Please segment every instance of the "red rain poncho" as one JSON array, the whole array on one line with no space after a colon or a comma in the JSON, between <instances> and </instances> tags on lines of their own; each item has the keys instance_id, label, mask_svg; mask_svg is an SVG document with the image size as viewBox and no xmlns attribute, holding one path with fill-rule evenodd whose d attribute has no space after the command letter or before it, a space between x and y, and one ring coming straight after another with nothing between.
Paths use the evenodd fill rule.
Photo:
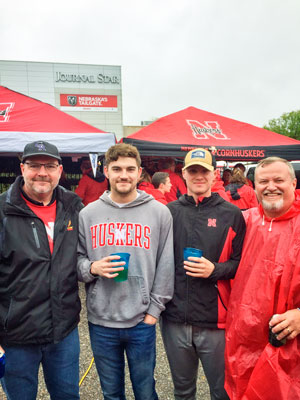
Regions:
<instances>
[{"instance_id":1,"label":"red rain poncho","mask_svg":"<svg viewBox=\"0 0 300 400\"><path fill-rule=\"evenodd\" d=\"M300 306L300 195L285 215L271 220L264 215L261 207L248 210L244 213L247 225L242 258L233 285L228 312L226 330L226 374L225 387L231 400L293 400L300 399L300 335L277 348L268 343L268 324L272 314L280 314Z\"/></svg>"}]
</instances>

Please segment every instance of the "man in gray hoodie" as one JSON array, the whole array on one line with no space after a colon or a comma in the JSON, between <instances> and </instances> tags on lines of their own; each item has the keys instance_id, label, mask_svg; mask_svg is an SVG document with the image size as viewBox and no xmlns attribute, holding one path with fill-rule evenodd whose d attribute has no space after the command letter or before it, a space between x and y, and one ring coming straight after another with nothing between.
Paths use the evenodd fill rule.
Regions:
<instances>
[{"instance_id":1,"label":"man in gray hoodie","mask_svg":"<svg viewBox=\"0 0 300 400\"><path fill-rule=\"evenodd\" d=\"M158 399L155 389L154 373L155 363L155 325L167 302L172 298L174 285L174 272L172 218L168 209L145 192L137 190L136 186L141 174L141 158L135 146L121 143L111 147L106 153L104 172L110 183L111 191L106 191L100 198L83 209L79 217L79 247L78 272L79 280L86 283L88 319L92 349L105 400L125 400L124 375L124 355L126 351L135 400L154 400ZM124 252L130 253L130 262L127 281L118 282L114 279L124 268L124 264L119 257L111 253Z\"/></svg>"}]
</instances>

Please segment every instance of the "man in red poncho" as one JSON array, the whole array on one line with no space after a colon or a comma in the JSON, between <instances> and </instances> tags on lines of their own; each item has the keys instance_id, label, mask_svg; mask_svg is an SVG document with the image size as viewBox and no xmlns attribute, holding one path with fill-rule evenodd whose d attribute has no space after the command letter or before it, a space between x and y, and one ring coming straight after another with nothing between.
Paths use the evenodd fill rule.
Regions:
<instances>
[{"instance_id":1,"label":"man in red poncho","mask_svg":"<svg viewBox=\"0 0 300 400\"><path fill-rule=\"evenodd\" d=\"M300 239L300 195L295 193L296 179L292 165L285 160L275 157L271 157L259 162L255 172L255 186L260 206L246 211L244 214L247 226L241 261L234 282L229 304L226 331L226 380L225 387L231 400L291 400L300 399Z\"/></svg>"}]
</instances>

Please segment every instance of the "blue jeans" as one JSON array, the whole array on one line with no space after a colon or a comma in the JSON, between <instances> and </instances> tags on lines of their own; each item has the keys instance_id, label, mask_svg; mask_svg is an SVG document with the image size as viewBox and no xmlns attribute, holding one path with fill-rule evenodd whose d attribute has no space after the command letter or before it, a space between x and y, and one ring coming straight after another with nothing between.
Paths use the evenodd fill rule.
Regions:
<instances>
[{"instance_id":1,"label":"blue jeans","mask_svg":"<svg viewBox=\"0 0 300 400\"><path fill-rule=\"evenodd\" d=\"M143 322L131 328L109 328L89 323L91 344L94 355L96 367L99 375L103 394L105 400L126 400L125 393L125 387L124 374L125 360L124 353L126 353L134 394L136 400L158 400L155 388L154 374L156 355L156 334L155 325L150 325Z\"/></svg>"},{"instance_id":2,"label":"blue jeans","mask_svg":"<svg viewBox=\"0 0 300 400\"><path fill-rule=\"evenodd\" d=\"M45 381L52 400L79 400L79 341L78 328L76 328L65 338L60 342L56 344L18 346L3 346L6 353L6 365L5 374L1 381L2 386L7 396L7 400L32 400L36 399L38 387L38 371L41 362L42 364Z\"/></svg>"}]
</instances>

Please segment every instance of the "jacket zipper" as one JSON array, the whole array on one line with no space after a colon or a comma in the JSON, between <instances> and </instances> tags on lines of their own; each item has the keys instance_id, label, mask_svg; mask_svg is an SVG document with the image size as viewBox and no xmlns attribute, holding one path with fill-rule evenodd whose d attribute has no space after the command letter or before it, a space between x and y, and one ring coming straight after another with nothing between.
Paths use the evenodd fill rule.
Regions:
<instances>
[{"instance_id":1,"label":"jacket zipper","mask_svg":"<svg viewBox=\"0 0 300 400\"><path fill-rule=\"evenodd\" d=\"M186 275L186 287L187 299L185 309L185 324L188 324L187 318L188 314L189 298L189 277L190 276Z\"/></svg>"},{"instance_id":2,"label":"jacket zipper","mask_svg":"<svg viewBox=\"0 0 300 400\"><path fill-rule=\"evenodd\" d=\"M4 325L4 329L6 333L8 330L8 324L11 311L12 308L13 298L11 295L10 300L8 310L5 320Z\"/></svg>"},{"instance_id":3,"label":"jacket zipper","mask_svg":"<svg viewBox=\"0 0 300 400\"><path fill-rule=\"evenodd\" d=\"M185 309L185 324L188 324L188 319L189 303L189 288L190 276L187 275L185 271L186 281L186 293L187 295L186 300L187 298ZM198 206L196 203L195 206L198 210L197 212L199 212L199 207Z\"/></svg>"},{"instance_id":4,"label":"jacket zipper","mask_svg":"<svg viewBox=\"0 0 300 400\"><path fill-rule=\"evenodd\" d=\"M33 231L33 233L35 241L37 248L40 248L40 244L37 231L36 227L34 222L32 220L31 224Z\"/></svg>"},{"instance_id":5,"label":"jacket zipper","mask_svg":"<svg viewBox=\"0 0 300 400\"><path fill-rule=\"evenodd\" d=\"M227 308L224 303L219 290L218 287L218 286L216 283L215 286L216 290L217 288L218 296L225 310L227 311Z\"/></svg>"}]
</instances>

